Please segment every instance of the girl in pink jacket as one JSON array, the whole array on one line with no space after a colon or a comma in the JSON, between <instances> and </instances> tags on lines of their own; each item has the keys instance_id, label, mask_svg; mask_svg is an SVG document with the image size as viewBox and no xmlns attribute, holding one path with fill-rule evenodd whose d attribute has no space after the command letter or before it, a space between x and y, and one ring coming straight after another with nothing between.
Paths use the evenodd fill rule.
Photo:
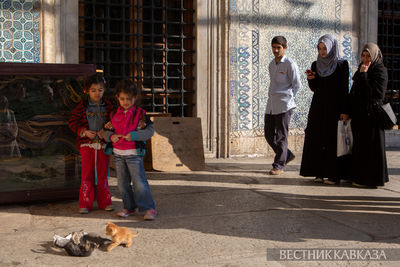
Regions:
<instances>
[{"instance_id":1,"label":"girl in pink jacket","mask_svg":"<svg viewBox=\"0 0 400 267\"><path fill-rule=\"evenodd\" d=\"M103 135L106 141L112 141L113 147L113 154L116 173L118 181L118 187L123 201L124 209L117 215L121 217L127 217L135 214L139 212L144 212L144 220L154 220L157 214L148 182L146 178L143 162L143 158L145 151L145 141L149 139L154 133L154 125L145 115L145 111L138 106L140 91L131 80L123 80L116 85L115 91L115 95L119 102L119 106L113 115L111 121L114 132L104 132Z\"/></svg>"}]
</instances>

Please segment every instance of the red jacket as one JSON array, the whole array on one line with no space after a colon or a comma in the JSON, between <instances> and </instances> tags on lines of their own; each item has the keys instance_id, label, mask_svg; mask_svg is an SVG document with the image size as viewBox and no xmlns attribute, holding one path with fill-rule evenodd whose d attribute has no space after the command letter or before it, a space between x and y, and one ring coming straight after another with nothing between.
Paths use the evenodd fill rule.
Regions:
<instances>
[{"instance_id":1,"label":"red jacket","mask_svg":"<svg viewBox=\"0 0 400 267\"><path fill-rule=\"evenodd\" d=\"M75 108L72 112L71 116L69 120L69 127L77 136L77 140L78 146L79 148L81 144L89 143L92 141L91 140L85 136L81 138L81 131L84 129L88 129L88 124L86 110L87 112L87 105L86 107L82 101L75 107ZM110 120L110 116L112 112L113 108L112 104L107 100L103 99L105 104L106 110L106 114L104 114L104 116L106 121Z\"/></svg>"}]
</instances>

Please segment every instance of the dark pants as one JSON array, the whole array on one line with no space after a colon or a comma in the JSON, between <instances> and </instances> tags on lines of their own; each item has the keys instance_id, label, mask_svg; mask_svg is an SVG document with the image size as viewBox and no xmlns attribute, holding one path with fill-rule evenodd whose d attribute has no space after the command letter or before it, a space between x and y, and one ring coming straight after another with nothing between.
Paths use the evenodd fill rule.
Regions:
<instances>
[{"instance_id":1,"label":"dark pants","mask_svg":"<svg viewBox=\"0 0 400 267\"><path fill-rule=\"evenodd\" d=\"M288 159L294 156L292 152L288 148L288 131L290 120L292 114L292 110L287 111L287 112L275 115L265 114L264 134L267 142L271 147L275 153L274 163L272 164L273 168L278 169L283 169Z\"/></svg>"}]
</instances>

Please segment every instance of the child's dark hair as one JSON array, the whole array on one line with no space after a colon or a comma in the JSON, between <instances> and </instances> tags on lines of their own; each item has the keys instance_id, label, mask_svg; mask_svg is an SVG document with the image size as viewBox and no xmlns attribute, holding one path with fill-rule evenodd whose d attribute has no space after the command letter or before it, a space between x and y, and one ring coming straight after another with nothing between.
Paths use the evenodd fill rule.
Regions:
<instances>
[{"instance_id":1,"label":"child's dark hair","mask_svg":"<svg viewBox=\"0 0 400 267\"><path fill-rule=\"evenodd\" d=\"M106 89L106 83L104 77L100 74L95 74L90 76L89 76L85 79L84 84L84 90L85 96L83 100L83 103L85 107L87 107L89 99L88 92L90 88L93 84L101 84L105 87L103 88Z\"/></svg>"},{"instance_id":2,"label":"child's dark hair","mask_svg":"<svg viewBox=\"0 0 400 267\"><path fill-rule=\"evenodd\" d=\"M271 44L271 45L276 44L282 45L283 48L286 48L287 46L287 41L285 37L281 36L276 36L272 39Z\"/></svg>"},{"instance_id":3,"label":"child's dark hair","mask_svg":"<svg viewBox=\"0 0 400 267\"><path fill-rule=\"evenodd\" d=\"M130 97L135 98L134 104L135 106L139 106L140 102L140 95L141 91L132 80L128 79L124 79L117 83L115 90L114 96L117 98L122 93L126 94Z\"/></svg>"},{"instance_id":4,"label":"child's dark hair","mask_svg":"<svg viewBox=\"0 0 400 267\"><path fill-rule=\"evenodd\" d=\"M103 84L104 86L104 88L106 88L106 84L105 80L103 76L99 74L94 74L96 75L88 76L86 79L84 83L84 86L85 94L87 94L89 89L90 88L92 84Z\"/></svg>"}]
</instances>

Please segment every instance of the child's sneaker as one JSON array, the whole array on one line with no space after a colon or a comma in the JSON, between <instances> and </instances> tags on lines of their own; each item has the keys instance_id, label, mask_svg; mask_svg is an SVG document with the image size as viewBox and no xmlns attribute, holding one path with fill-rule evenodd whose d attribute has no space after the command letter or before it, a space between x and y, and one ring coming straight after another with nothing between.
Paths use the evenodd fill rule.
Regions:
<instances>
[{"instance_id":1,"label":"child's sneaker","mask_svg":"<svg viewBox=\"0 0 400 267\"><path fill-rule=\"evenodd\" d=\"M153 220L155 219L157 215L157 211L154 209L150 209L145 211L144 220Z\"/></svg>"},{"instance_id":2,"label":"child's sneaker","mask_svg":"<svg viewBox=\"0 0 400 267\"><path fill-rule=\"evenodd\" d=\"M114 209L115 208L111 205L109 205L105 207L104 210L107 211L113 211Z\"/></svg>"},{"instance_id":3,"label":"child's sneaker","mask_svg":"<svg viewBox=\"0 0 400 267\"><path fill-rule=\"evenodd\" d=\"M89 212L90 211L86 208L79 208L79 213L82 214L88 214Z\"/></svg>"},{"instance_id":4,"label":"child's sneaker","mask_svg":"<svg viewBox=\"0 0 400 267\"><path fill-rule=\"evenodd\" d=\"M135 209L130 211L125 209L124 209L116 214L120 217L124 217L125 218L129 216L134 215L136 212L137 214L138 209L136 207Z\"/></svg>"}]
</instances>

